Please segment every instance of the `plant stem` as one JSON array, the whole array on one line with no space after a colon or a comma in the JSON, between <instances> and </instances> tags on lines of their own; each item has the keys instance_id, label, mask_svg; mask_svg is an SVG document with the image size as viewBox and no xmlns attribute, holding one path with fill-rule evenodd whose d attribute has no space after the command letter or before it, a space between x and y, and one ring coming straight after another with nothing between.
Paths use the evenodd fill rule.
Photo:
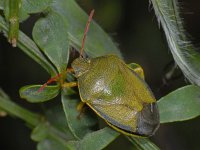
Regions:
<instances>
[{"instance_id":1,"label":"plant stem","mask_svg":"<svg viewBox=\"0 0 200 150\"><path fill-rule=\"evenodd\" d=\"M8 41L13 45L11 46L16 47L18 37L19 27L19 8L21 4L20 5L21 1L22 0L9 0L9 30Z\"/></svg>"},{"instance_id":2,"label":"plant stem","mask_svg":"<svg viewBox=\"0 0 200 150\"><path fill-rule=\"evenodd\" d=\"M160 150L158 147L147 138L140 138L130 137L126 136L131 143L136 147L137 147L138 150Z\"/></svg>"},{"instance_id":3,"label":"plant stem","mask_svg":"<svg viewBox=\"0 0 200 150\"><path fill-rule=\"evenodd\" d=\"M33 127L34 127L40 123L41 121L42 116L41 118L41 116L26 109L16 104L9 99L1 89L0 91L0 109L4 110L7 113L14 116L15 117L17 117L23 120L27 123Z\"/></svg>"}]
</instances>

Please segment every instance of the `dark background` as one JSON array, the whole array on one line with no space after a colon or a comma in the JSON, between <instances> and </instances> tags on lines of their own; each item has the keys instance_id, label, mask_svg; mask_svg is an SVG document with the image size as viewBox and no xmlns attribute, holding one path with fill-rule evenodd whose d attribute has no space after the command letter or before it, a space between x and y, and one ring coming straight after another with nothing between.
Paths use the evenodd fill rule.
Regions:
<instances>
[{"instance_id":1,"label":"dark background","mask_svg":"<svg viewBox=\"0 0 200 150\"><path fill-rule=\"evenodd\" d=\"M177 68L177 75L166 83L168 84L163 85L163 78L166 73L173 65L173 59L167 45L162 29L159 29L156 17L148 0L136 0L132 1L128 0L103 0L99 1L95 0L77 0L81 7L88 12L93 8L96 10L94 18L106 31L114 40L120 49L126 62L129 63L134 62L139 64L144 68L146 81L152 89L157 99L178 88L187 84L189 84ZM45 71L36 63L17 48L12 48L4 37L0 34L0 66L1 72L0 83L2 88L13 100L22 105L33 110L37 111L37 105L30 104L20 99L18 92L19 88L25 85L30 84L42 83L48 79L49 77ZM158 131L152 139L162 150L199 150L200 128L200 117L192 120L183 122L164 124L162 124ZM16 150L35 149L35 143L30 140L30 131L21 120L9 117L0 118L0 150ZM181 6L181 14L185 23L185 27L188 34L198 50L200 38L200 1L196 0L184 0L180 1ZM37 18L36 14L19 26L23 31L30 36L34 22ZM122 139L116 141L113 145L124 142L124 145L128 145L128 143ZM110 150L114 148L109 145ZM129 145L127 149L131 148Z\"/></svg>"}]
</instances>

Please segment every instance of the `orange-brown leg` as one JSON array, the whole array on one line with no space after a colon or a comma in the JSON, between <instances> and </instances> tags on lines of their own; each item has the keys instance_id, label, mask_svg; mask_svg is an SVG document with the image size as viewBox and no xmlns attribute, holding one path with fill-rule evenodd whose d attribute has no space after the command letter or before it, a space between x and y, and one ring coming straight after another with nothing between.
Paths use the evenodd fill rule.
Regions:
<instances>
[{"instance_id":1,"label":"orange-brown leg","mask_svg":"<svg viewBox=\"0 0 200 150\"><path fill-rule=\"evenodd\" d=\"M39 88L38 92L40 92L49 84L53 82L55 82L59 80L63 75L64 74L66 73L61 73L57 75L56 76L51 78L44 84ZM74 71L74 69L72 68L67 68L66 72L69 73L73 73ZM75 85L74 83L70 83L69 86L65 85L63 86L70 87L77 86L77 84Z\"/></svg>"},{"instance_id":2,"label":"orange-brown leg","mask_svg":"<svg viewBox=\"0 0 200 150\"><path fill-rule=\"evenodd\" d=\"M56 81L60 78L61 74L58 74L58 75L52 78L51 78L44 84L39 88L38 92L40 92L49 84Z\"/></svg>"},{"instance_id":3,"label":"orange-brown leg","mask_svg":"<svg viewBox=\"0 0 200 150\"><path fill-rule=\"evenodd\" d=\"M76 108L78 112L79 111L82 111L83 107L84 107L85 103L81 101L81 103L80 101Z\"/></svg>"},{"instance_id":4,"label":"orange-brown leg","mask_svg":"<svg viewBox=\"0 0 200 150\"><path fill-rule=\"evenodd\" d=\"M77 82L70 82L68 83L63 83L62 86L63 88L74 87L78 86Z\"/></svg>"},{"instance_id":5,"label":"orange-brown leg","mask_svg":"<svg viewBox=\"0 0 200 150\"><path fill-rule=\"evenodd\" d=\"M74 71L74 69L72 68L67 68L66 72L67 71L69 73L73 73Z\"/></svg>"},{"instance_id":6,"label":"orange-brown leg","mask_svg":"<svg viewBox=\"0 0 200 150\"><path fill-rule=\"evenodd\" d=\"M84 113L85 109L84 105L85 107L85 103L81 101L80 103L79 101L79 103L76 108L77 108L77 111L79 111L79 115L76 117L79 119L81 119L81 117Z\"/></svg>"}]
</instances>

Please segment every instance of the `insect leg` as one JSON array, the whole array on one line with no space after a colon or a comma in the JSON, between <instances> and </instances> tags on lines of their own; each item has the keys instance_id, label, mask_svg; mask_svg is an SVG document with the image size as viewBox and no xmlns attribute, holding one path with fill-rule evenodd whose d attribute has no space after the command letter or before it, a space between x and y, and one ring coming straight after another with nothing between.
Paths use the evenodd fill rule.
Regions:
<instances>
[{"instance_id":1,"label":"insect leg","mask_svg":"<svg viewBox=\"0 0 200 150\"><path fill-rule=\"evenodd\" d=\"M85 103L81 101L80 101L76 108L77 110L78 112L79 110L79 116L78 114L77 118L80 119L82 115L83 114L85 109L84 110Z\"/></svg>"},{"instance_id":2,"label":"insect leg","mask_svg":"<svg viewBox=\"0 0 200 150\"><path fill-rule=\"evenodd\" d=\"M61 74L58 74L58 75L52 78L51 78L44 84L39 88L38 92L41 92L48 84L56 81L60 78Z\"/></svg>"},{"instance_id":3,"label":"insect leg","mask_svg":"<svg viewBox=\"0 0 200 150\"><path fill-rule=\"evenodd\" d=\"M81 111L83 108L85 104L84 102L80 101L76 108L77 108L78 111Z\"/></svg>"},{"instance_id":4,"label":"insect leg","mask_svg":"<svg viewBox=\"0 0 200 150\"><path fill-rule=\"evenodd\" d=\"M39 88L38 92L40 92L49 84L53 82L54 82L58 81L61 77L61 76L67 72L68 73L73 73L74 71L74 69L72 68L67 68L66 72L61 73L52 78L51 78L44 84ZM78 86L73 83L71 83L70 86L66 86L69 87L73 87L73 85Z\"/></svg>"},{"instance_id":5,"label":"insect leg","mask_svg":"<svg viewBox=\"0 0 200 150\"><path fill-rule=\"evenodd\" d=\"M73 73L74 71L74 69L72 68L67 68L66 72L67 71L69 73Z\"/></svg>"},{"instance_id":6,"label":"insect leg","mask_svg":"<svg viewBox=\"0 0 200 150\"><path fill-rule=\"evenodd\" d=\"M70 82L68 83L63 83L62 86L63 88L72 87L78 86L77 82Z\"/></svg>"}]
</instances>

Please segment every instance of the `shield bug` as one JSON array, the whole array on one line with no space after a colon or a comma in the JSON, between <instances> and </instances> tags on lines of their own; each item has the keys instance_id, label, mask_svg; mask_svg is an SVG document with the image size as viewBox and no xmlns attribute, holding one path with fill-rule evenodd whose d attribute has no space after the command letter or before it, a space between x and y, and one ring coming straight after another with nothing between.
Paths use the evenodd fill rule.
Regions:
<instances>
[{"instance_id":1,"label":"shield bug","mask_svg":"<svg viewBox=\"0 0 200 150\"><path fill-rule=\"evenodd\" d=\"M93 9L90 14L85 30L84 35L82 42L82 46L80 52L80 57L75 59L71 64L72 68L67 70L67 72L73 72L76 78L77 78L77 82L63 83L61 87L69 87L78 86L80 97L82 102L86 104L97 114L110 126L116 130L126 135L141 136L147 137L153 135L157 129L159 125L159 114L157 105L154 97L150 89L144 80L143 70L139 65L135 64L128 65L123 62L120 58L114 55L107 55L94 58L87 58L83 57L83 52L85 40L94 11ZM59 75L47 81L47 83L58 80L61 76ZM45 83L39 90L41 91L46 85Z\"/></svg>"}]
</instances>

